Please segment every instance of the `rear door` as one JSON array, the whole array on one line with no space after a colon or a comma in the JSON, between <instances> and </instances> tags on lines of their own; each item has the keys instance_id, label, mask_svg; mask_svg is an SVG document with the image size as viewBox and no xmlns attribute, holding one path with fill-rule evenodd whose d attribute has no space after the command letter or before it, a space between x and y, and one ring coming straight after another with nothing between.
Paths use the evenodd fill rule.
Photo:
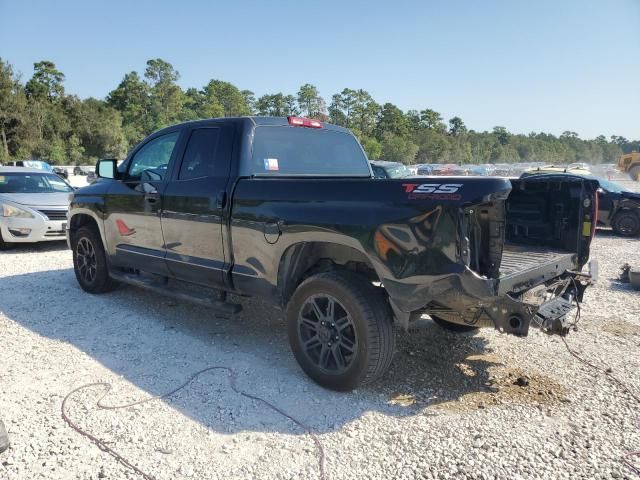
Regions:
<instances>
[{"instance_id":1,"label":"rear door","mask_svg":"<svg viewBox=\"0 0 640 480\"><path fill-rule=\"evenodd\" d=\"M212 287L224 287L224 272L228 259L223 244L224 213L228 202L228 195L226 191L230 168L234 133L234 125L228 122L213 122L204 126L195 126L190 129L186 146L172 178L163 194L161 219L166 251L166 261L171 275L180 279Z\"/></svg>"}]
</instances>

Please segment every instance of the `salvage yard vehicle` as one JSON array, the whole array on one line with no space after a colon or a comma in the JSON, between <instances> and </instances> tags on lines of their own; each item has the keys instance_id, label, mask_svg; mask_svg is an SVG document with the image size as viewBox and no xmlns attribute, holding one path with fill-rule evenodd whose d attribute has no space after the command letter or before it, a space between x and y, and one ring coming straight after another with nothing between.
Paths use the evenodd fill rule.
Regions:
<instances>
[{"instance_id":1,"label":"salvage yard vehicle","mask_svg":"<svg viewBox=\"0 0 640 480\"><path fill-rule=\"evenodd\" d=\"M377 160L370 161L373 174L373 178L378 179L405 178L412 176L410 169L405 165L399 162L394 162Z\"/></svg>"},{"instance_id":2,"label":"salvage yard vehicle","mask_svg":"<svg viewBox=\"0 0 640 480\"><path fill-rule=\"evenodd\" d=\"M66 218L69 202L69 196L73 189L66 181L55 174L38 169L23 167L0 167L0 249L8 247L16 243L39 242L43 241L64 240L66 231Z\"/></svg>"},{"instance_id":3,"label":"salvage yard vehicle","mask_svg":"<svg viewBox=\"0 0 640 480\"><path fill-rule=\"evenodd\" d=\"M623 172L628 173L631 178L636 181L640 181L640 152L635 151L630 153L624 154L619 157L617 165L620 171Z\"/></svg>"},{"instance_id":4,"label":"salvage yard vehicle","mask_svg":"<svg viewBox=\"0 0 640 480\"><path fill-rule=\"evenodd\" d=\"M55 166L54 168L53 166L53 172L59 176L65 179L65 180L68 179L69 174L66 168L62 167Z\"/></svg>"},{"instance_id":5,"label":"salvage yard vehicle","mask_svg":"<svg viewBox=\"0 0 640 480\"><path fill-rule=\"evenodd\" d=\"M576 176L587 178L597 181L599 185L597 200L598 204L597 227L611 228L617 235L631 237L640 236L640 193L630 191L616 183L595 175L582 173L577 174L575 170L566 171L556 166L556 170L547 168L543 172L537 169L528 171L522 174L521 179L535 175Z\"/></svg>"},{"instance_id":6,"label":"salvage yard vehicle","mask_svg":"<svg viewBox=\"0 0 640 480\"><path fill-rule=\"evenodd\" d=\"M285 308L290 346L302 369L321 386L345 391L380 377L390 364L394 350L396 326L405 329L424 313L432 316L440 325L457 331L492 326L506 333L525 336L531 323L549 333L565 335L571 325L567 315L580 300L591 277L581 271L588 261L594 223L597 182L583 178L530 178L511 181L492 177L419 178L375 180L363 149L352 134L344 128L304 118L247 117L194 121L162 129L142 141L119 167L114 159L99 161L95 170L102 180L74 192L69 214L68 235L76 278L85 292L106 293L122 283L143 287L165 295L196 301L228 314L240 311L227 294L261 297Z\"/></svg>"}]
</instances>

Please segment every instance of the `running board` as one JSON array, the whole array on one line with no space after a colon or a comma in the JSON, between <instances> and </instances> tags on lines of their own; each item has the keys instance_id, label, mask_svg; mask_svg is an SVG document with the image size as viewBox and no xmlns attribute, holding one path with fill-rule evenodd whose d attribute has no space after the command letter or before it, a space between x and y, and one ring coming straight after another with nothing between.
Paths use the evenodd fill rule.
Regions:
<instances>
[{"instance_id":1,"label":"running board","mask_svg":"<svg viewBox=\"0 0 640 480\"><path fill-rule=\"evenodd\" d=\"M204 294L181 291L177 289L165 282L160 282L150 278L142 278L138 275L113 271L109 271L110 277L117 281L148 290L152 292L169 296L177 299L199 304L210 308L220 313L231 315L239 313L243 309L241 305L211 298Z\"/></svg>"}]
</instances>

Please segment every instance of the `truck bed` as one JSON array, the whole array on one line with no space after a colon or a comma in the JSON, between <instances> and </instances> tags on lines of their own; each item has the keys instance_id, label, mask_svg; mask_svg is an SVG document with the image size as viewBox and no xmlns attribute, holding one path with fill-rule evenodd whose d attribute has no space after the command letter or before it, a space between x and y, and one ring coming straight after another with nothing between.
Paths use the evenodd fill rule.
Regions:
<instances>
[{"instance_id":1,"label":"truck bed","mask_svg":"<svg viewBox=\"0 0 640 480\"><path fill-rule=\"evenodd\" d=\"M507 243L504 247L500 269L500 290L504 292L519 291L541 283L567 270L573 270L575 266L575 254L564 251L527 245L516 245Z\"/></svg>"}]
</instances>

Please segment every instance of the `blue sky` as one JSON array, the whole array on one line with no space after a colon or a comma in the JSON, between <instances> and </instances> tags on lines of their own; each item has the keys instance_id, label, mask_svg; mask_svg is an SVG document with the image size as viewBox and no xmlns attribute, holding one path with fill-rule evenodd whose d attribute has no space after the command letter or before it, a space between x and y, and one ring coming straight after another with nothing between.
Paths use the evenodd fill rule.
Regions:
<instances>
[{"instance_id":1,"label":"blue sky","mask_svg":"<svg viewBox=\"0 0 640 480\"><path fill-rule=\"evenodd\" d=\"M314 83L326 100L345 87L367 89L379 103L392 102L404 109L435 108L446 119L458 114L471 129L484 130L501 124L514 133L575 131L587 139L601 134L640 138L640 0L484 1L332 1L140 1L0 1L0 57L11 62L28 80L34 62L50 58L66 75L65 89L82 97L104 97L131 69L143 73L147 59L159 57L171 62L181 74L180 85L200 87L216 77L261 94L279 91L294 94L302 83Z\"/></svg>"}]
</instances>

